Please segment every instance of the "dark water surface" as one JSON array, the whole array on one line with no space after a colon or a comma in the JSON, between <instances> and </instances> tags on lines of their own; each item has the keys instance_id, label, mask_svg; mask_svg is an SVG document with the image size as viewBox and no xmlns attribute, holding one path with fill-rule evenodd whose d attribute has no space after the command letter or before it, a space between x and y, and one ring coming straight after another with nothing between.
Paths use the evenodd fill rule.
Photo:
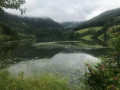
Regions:
<instances>
[{"instance_id":1,"label":"dark water surface","mask_svg":"<svg viewBox=\"0 0 120 90\"><path fill-rule=\"evenodd\" d=\"M78 77L83 75L85 71L85 64L87 63L91 64L95 64L100 61L97 57L101 56L102 55L106 55L113 49L103 47L103 46L98 45L93 47L94 46L87 44L90 46L85 47L86 44L82 44L80 45L81 42L45 42L37 43L33 41L28 41L26 42L13 42L3 43L5 44L1 45L0 52L0 59L8 63L8 71L13 75L18 75L19 72L24 72L24 74L25 76L36 77L40 75L42 71L43 72L57 72L70 75L69 74L78 76Z\"/></svg>"}]
</instances>

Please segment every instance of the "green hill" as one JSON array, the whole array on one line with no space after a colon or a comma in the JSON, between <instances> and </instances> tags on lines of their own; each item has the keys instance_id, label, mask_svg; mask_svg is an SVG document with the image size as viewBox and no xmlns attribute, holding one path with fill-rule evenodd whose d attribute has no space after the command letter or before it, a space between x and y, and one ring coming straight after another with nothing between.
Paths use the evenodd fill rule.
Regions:
<instances>
[{"instance_id":1,"label":"green hill","mask_svg":"<svg viewBox=\"0 0 120 90\"><path fill-rule=\"evenodd\" d=\"M97 31L101 29L102 27L103 26L99 27L93 27L82 29L75 32L82 33L89 31L91 29Z\"/></svg>"},{"instance_id":2,"label":"green hill","mask_svg":"<svg viewBox=\"0 0 120 90\"><path fill-rule=\"evenodd\" d=\"M104 12L101 14L87 21L82 22L82 23L75 28L73 29L76 31L82 29L91 27L102 26L109 21L114 21L112 20L116 19L116 17L119 17L120 18L119 15L120 17L120 8L116 8L118 9L115 9ZM118 20L113 23L118 23L116 24L120 23L120 19ZM117 19L118 19L119 18L117 18Z\"/></svg>"},{"instance_id":3,"label":"green hill","mask_svg":"<svg viewBox=\"0 0 120 90\"><path fill-rule=\"evenodd\" d=\"M64 29L64 27L60 24L56 22L49 18L39 18L27 17L23 17L15 15L10 14L8 13L4 13L3 16L0 17L0 22L3 22L12 27L18 32L19 36L19 38L24 38L26 36L31 36L31 38L35 37L39 39L44 41L51 40L59 40L60 35L61 33Z\"/></svg>"},{"instance_id":4,"label":"green hill","mask_svg":"<svg viewBox=\"0 0 120 90\"><path fill-rule=\"evenodd\" d=\"M78 36L77 39L87 39L89 40L98 38L96 39L106 39L115 37L119 35L120 33L120 8L117 9L115 9L107 11L89 20L82 23L78 26L75 28L74 29L74 33Z\"/></svg>"},{"instance_id":5,"label":"green hill","mask_svg":"<svg viewBox=\"0 0 120 90\"><path fill-rule=\"evenodd\" d=\"M2 14L4 15L0 17L0 22L4 22L5 23L11 27L15 29L18 34L19 39L31 39L36 38L40 40L41 41L49 41L66 40L73 40L90 39L88 40L95 39L105 39L112 38L118 35L119 35L120 27L120 8L118 8L116 9L110 10L103 13L87 21L75 23L76 22L66 22L62 24L60 24L56 22L49 18L39 18L27 17L23 17L6 13ZM73 26L74 27L77 26L73 31L72 30Z\"/></svg>"},{"instance_id":6,"label":"green hill","mask_svg":"<svg viewBox=\"0 0 120 90\"><path fill-rule=\"evenodd\" d=\"M8 41L17 40L18 38L17 32L10 27L3 23L0 23L0 43L6 41Z\"/></svg>"}]
</instances>

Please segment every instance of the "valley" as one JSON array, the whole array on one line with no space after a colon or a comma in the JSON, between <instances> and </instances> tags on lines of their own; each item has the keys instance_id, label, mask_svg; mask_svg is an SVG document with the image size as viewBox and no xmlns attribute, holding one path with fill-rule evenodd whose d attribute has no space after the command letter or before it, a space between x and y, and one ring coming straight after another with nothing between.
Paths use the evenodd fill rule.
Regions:
<instances>
[{"instance_id":1,"label":"valley","mask_svg":"<svg viewBox=\"0 0 120 90\"><path fill-rule=\"evenodd\" d=\"M3 90L44 90L103 90L111 90L110 88L113 86L117 89L111 89L114 90L118 90L120 83L119 84L120 74L120 62L119 64L120 56L120 8L106 11L95 17L89 20L84 21L68 22L59 22L59 23L48 17L35 17L19 16L7 13L8 12L0 13L0 72L0 81L4 83L0 83L0 89Z\"/></svg>"}]
</instances>

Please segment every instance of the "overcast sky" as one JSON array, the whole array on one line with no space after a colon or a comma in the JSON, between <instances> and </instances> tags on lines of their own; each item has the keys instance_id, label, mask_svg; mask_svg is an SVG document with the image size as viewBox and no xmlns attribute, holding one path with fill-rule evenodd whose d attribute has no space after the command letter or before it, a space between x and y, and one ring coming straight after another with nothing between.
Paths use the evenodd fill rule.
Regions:
<instances>
[{"instance_id":1,"label":"overcast sky","mask_svg":"<svg viewBox=\"0 0 120 90\"><path fill-rule=\"evenodd\" d=\"M23 6L27 8L27 10L25 16L40 17L49 17L56 21L60 22L67 21L80 21L87 20L107 10L118 8L120 7L120 0L26 0L26 4ZM20 12L15 10L9 10L9 9L5 11L15 14L20 15Z\"/></svg>"}]
</instances>

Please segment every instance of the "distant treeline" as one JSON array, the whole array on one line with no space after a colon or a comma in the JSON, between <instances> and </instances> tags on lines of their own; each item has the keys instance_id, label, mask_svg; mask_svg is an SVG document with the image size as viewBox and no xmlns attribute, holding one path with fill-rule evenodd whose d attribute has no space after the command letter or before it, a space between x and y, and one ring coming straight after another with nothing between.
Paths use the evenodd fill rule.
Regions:
<instances>
[{"instance_id":1,"label":"distant treeline","mask_svg":"<svg viewBox=\"0 0 120 90\"><path fill-rule=\"evenodd\" d=\"M0 16L0 22L4 22L5 23L16 30L16 32L18 32L19 39L26 38L27 36L31 36L32 39L33 37L39 39L43 41L56 40L60 40L60 36L62 32L62 31L66 30L63 28L65 27L60 24L56 22L49 18L39 18L25 17L21 17L19 16L6 13L5 12L2 16L1 18Z\"/></svg>"},{"instance_id":2,"label":"distant treeline","mask_svg":"<svg viewBox=\"0 0 120 90\"><path fill-rule=\"evenodd\" d=\"M81 40L81 38L88 35L92 35L92 39L97 38L103 34L104 34L104 38L109 38L109 35L106 33L108 29L112 26L119 25L120 23L120 8L117 9L111 10L110 10L103 13L95 17L90 20L83 22L74 23L74 22L69 23L65 23L61 24L56 22L49 18L40 18L26 17L14 15L6 13L1 14L0 21L0 22L4 22L6 24L10 27L14 29L18 36L18 38L19 40L24 39L39 39L41 41L54 41L71 40ZM86 31L82 33L77 33L76 31L83 29L85 28L90 28L88 31ZM91 27L99 27L97 26L102 26L102 28L101 29L97 31L93 29L91 29ZM73 26L77 26L76 25L79 25L76 27L77 28L72 29ZM67 26L68 24L68 28ZM14 34L13 35L14 37Z\"/></svg>"}]
</instances>

